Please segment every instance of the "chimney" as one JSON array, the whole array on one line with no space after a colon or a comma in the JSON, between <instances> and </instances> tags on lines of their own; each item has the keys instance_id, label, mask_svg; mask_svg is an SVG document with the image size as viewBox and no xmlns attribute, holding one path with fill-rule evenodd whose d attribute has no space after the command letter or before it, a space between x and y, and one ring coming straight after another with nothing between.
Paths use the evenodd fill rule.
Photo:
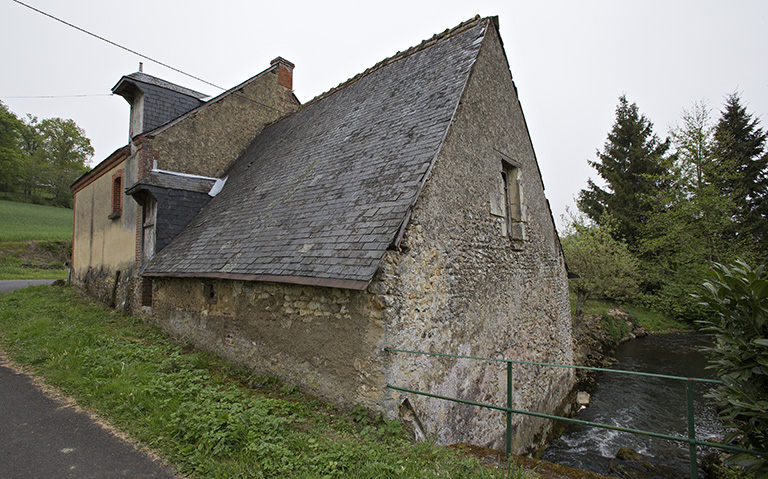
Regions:
<instances>
[{"instance_id":1,"label":"chimney","mask_svg":"<svg viewBox=\"0 0 768 479\"><path fill-rule=\"evenodd\" d=\"M293 90L292 86L292 82L293 70L295 65L281 57L278 57L272 60L270 64L273 65L277 64L278 80L278 84L289 90Z\"/></svg>"}]
</instances>

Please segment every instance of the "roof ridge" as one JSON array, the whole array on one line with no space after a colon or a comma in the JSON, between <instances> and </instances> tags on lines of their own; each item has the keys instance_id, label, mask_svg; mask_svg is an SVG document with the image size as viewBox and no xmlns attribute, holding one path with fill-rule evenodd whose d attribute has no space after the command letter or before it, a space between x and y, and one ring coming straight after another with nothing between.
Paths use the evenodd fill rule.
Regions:
<instances>
[{"instance_id":1,"label":"roof ridge","mask_svg":"<svg viewBox=\"0 0 768 479\"><path fill-rule=\"evenodd\" d=\"M393 55L379 62L360 73L310 100L300 106L294 114L338 91L341 90L376 71L389 65L430 47L441 41L448 39L469 29L474 27L484 21L492 17L480 17L480 15L476 15L470 19L465 21L454 27L434 35L430 38L421 42L417 45L409 48L403 51L399 51Z\"/></svg>"},{"instance_id":2,"label":"roof ridge","mask_svg":"<svg viewBox=\"0 0 768 479\"><path fill-rule=\"evenodd\" d=\"M201 100L205 98L210 98L210 95L189 88L155 76L139 71L126 75L122 77L127 78L132 80L154 85L163 88L167 89ZM122 79L113 88L113 92L122 81Z\"/></svg>"}]
</instances>

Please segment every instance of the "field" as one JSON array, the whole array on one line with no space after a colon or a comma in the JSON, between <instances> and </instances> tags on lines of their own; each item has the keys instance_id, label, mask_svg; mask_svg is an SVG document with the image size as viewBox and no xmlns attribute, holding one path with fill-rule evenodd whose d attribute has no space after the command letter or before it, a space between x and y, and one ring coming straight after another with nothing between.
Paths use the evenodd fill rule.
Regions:
<instances>
[{"instance_id":1,"label":"field","mask_svg":"<svg viewBox=\"0 0 768 479\"><path fill-rule=\"evenodd\" d=\"M34 240L39 241L43 240L72 241L73 210L69 209L0 200L0 242L14 242Z\"/></svg>"},{"instance_id":2,"label":"field","mask_svg":"<svg viewBox=\"0 0 768 479\"><path fill-rule=\"evenodd\" d=\"M72 233L73 211L68 209L0 200L0 280L19 279L66 279L66 270L65 263L70 256Z\"/></svg>"}]
</instances>

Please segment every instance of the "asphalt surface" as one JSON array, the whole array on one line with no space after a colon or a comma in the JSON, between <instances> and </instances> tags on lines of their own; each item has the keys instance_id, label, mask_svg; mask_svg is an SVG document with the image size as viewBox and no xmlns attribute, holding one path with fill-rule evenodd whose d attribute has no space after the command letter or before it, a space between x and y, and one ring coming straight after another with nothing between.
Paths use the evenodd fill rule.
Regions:
<instances>
[{"instance_id":1,"label":"asphalt surface","mask_svg":"<svg viewBox=\"0 0 768 479\"><path fill-rule=\"evenodd\" d=\"M136 450L132 445L113 434L96 422L88 415L46 395L35 385L30 377L11 368L0 355L0 479L101 479L124 478L144 479L153 478L176 479L169 468L147 455Z\"/></svg>"},{"instance_id":2,"label":"asphalt surface","mask_svg":"<svg viewBox=\"0 0 768 479\"><path fill-rule=\"evenodd\" d=\"M0 293L3 293L33 285L50 284L54 282L54 280L2 280L0 283Z\"/></svg>"}]
</instances>

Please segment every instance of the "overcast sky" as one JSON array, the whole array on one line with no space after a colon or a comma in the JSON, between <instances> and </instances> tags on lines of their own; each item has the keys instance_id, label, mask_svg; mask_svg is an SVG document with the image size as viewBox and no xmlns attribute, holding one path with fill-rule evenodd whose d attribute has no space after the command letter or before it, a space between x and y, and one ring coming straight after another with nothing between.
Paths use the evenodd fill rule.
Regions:
<instances>
[{"instance_id":1,"label":"overcast sky","mask_svg":"<svg viewBox=\"0 0 768 479\"><path fill-rule=\"evenodd\" d=\"M768 124L768 1L725 0L546 1L479 0L469 1L334 1L135 0L129 3L104 0L21 0L27 4L140 53L227 89L267 68L274 57L281 56L294 63L294 92L303 103L380 61L474 16L499 16L501 34L540 165L547 194L557 221L579 192L596 173L587 163L603 145L613 122L618 97L624 93L653 122L658 135L665 138L668 129L694 101L707 101L716 120L726 95L738 91L749 112L759 118L764 130ZM94 165L127 142L129 107L123 98L108 95L121 76L137 71L141 60L147 73L214 96L221 91L92 37L9 0L0 0L0 99L17 115L72 118L86 133L95 148ZM88 95L71 98L21 98L17 97Z\"/></svg>"}]
</instances>

